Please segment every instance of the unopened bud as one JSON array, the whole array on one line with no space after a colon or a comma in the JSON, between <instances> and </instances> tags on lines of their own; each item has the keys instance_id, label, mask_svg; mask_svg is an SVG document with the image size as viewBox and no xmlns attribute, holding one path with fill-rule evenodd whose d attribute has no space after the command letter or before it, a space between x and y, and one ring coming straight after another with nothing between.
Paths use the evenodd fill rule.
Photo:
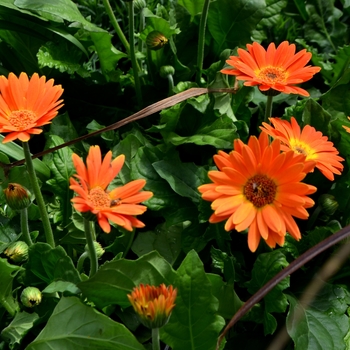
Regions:
<instances>
[{"instance_id":1,"label":"unopened bud","mask_svg":"<svg viewBox=\"0 0 350 350\"><path fill-rule=\"evenodd\" d=\"M22 292L20 297L21 301L24 306L32 308L33 307L39 305L42 299L42 295L40 290L38 288L34 287L26 287Z\"/></svg>"},{"instance_id":2,"label":"unopened bud","mask_svg":"<svg viewBox=\"0 0 350 350\"><path fill-rule=\"evenodd\" d=\"M5 255L13 261L13 262L18 263L22 262L28 259L28 246L25 242L21 241L11 243L4 252Z\"/></svg>"},{"instance_id":3,"label":"unopened bud","mask_svg":"<svg viewBox=\"0 0 350 350\"><path fill-rule=\"evenodd\" d=\"M102 246L99 242L94 241L93 243L94 245L97 257L97 258L101 258L102 256L105 252L105 251ZM85 250L88 254L89 252L88 247L86 244L85 249Z\"/></svg>"},{"instance_id":4,"label":"unopened bud","mask_svg":"<svg viewBox=\"0 0 350 350\"><path fill-rule=\"evenodd\" d=\"M145 0L134 0L134 7L136 11L140 11L145 8L146 8L147 5Z\"/></svg>"},{"instance_id":5,"label":"unopened bud","mask_svg":"<svg viewBox=\"0 0 350 350\"><path fill-rule=\"evenodd\" d=\"M333 215L337 209L339 205L334 196L332 195L326 194L324 194L320 196L319 200L319 204L321 207L324 213L328 215Z\"/></svg>"},{"instance_id":6,"label":"unopened bud","mask_svg":"<svg viewBox=\"0 0 350 350\"><path fill-rule=\"evenodd\" d=\"M167 66L162 66L160 69L160 76L163 78L167 78L168 75L174 75L175 71L174 67L169 65L165 65Z\"/></svg>"},{"instance_id":7,"label":"unopened bud","mask_svg":"<svg viewBox=\"0 0 350 350\"><path fill-rule=\"evenodd\" d=\"M3 191L5 195L6 201L10 208L14 210L21 210L26 208L31 204L30 193L26 188L21 185L17 183L9 183L7 188Z\"/></svg>"},{"instance_id":8,"label":"unopened bud","mask_svg":"<svg viewBox=\"0 0 350 350\"><path fill-rule=\"evenodd\" d=\"M161 32L157 31L152 31L147 35L146 42L147 47L151 50L157 50L161 49L164 45L168 43L168 40Z\"/></svg>"}]
</instances>

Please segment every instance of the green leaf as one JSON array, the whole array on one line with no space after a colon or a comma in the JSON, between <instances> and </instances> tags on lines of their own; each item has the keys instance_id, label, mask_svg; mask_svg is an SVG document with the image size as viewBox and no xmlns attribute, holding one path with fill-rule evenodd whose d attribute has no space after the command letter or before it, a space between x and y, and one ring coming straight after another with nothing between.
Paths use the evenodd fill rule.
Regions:
<instances>
[{"instance_id":1,"label":"green leaf","mask_svg":"<svg viewBox=\"0 0 350 350\"><path fill-rule=\"evenodd\" d=\"M59 292L63 293L64 292L68 292L72 294L78 294L82 292L76 287L77 286L73 283L64 281L59 280L61 281L54 281L43 290L42 289L42 293L54 293Z\"/></svg>"},{"instance_id":2,"label":"green leaf","mask_svg":"<svg viewBox=\"0 0 350 350\"><path fill-rule=\"evenodd\" d=\"M152 231L142 232L138 234L131 247L132 251L140 257L150 252L155 250L163 257L172 265L174 263L181 251L181 234L183 230L182 225L177 225L168 227L164 224L157 226L153 233Z\"/></svg>"},{"instance_id":3,"label":"green leaf","mask_svg":"<svg viewBox=\"0 0 350 350\"><path fill-rule=\"evenodd\" d=\"M198 203L200 198L200 195L197 188L203 183L206 178L206 173L204 169L198 167L192 163L182 163L179 159L175 159L167 160L161 160L152 164L153 167L159 175L161 177L168 182L171 187L173 191L182 196L190 198L193 202Z\"/></svg>"},{"instance_id":4,"label":"green leaf","mask_svg":"<svg viewBox=\"0 0 350 350\"><path fill-rule=\"evenodd\" d=\"M47 350L48 348L55 349L76 350L77 346L81 350L94 350L98 349L109 350L144 350L144 348L125 326L112 320L108 317L100 313L91 307L83 304L78 298L73 297L63 298L59 302L55 308L45 327L38 336L26 349L29 350Z\"/></svg>"},{"instance_id":5,"label":"green leaf","mask_svg":"<svg viewBox=\"0 0 350 350\"><path fill-rule=\"evenodd\" d=\"M105 263L92 278L86 281L79 283L78 286L87 298L101 308L110 305L117 304L124 308L130 306L130 304L127 298L127 294L131 292L133 288L141 283L153 285L159 285L164 282L166 285L173 284L176 275L170 264L156 252L152 252L136 260L121 259L114 261Z\"/></svg>"},{"instance_id":6,"label":"green leaf","mask_svg":"<svg viewBox=\"0 0 350 350\"><path fill-rule=\"evenodd\" d=\"M189 0L178 0L178 4L184 7L190 14L192 18L198 14L202 13L205 0L195 0L197 1Z\"/></svg>"},{"instance_id":7,"label":"green leaf","mask_svg":"<svg viewBox=\"0 0 350 350\"><path fill-rule=\"evenodd\" d=\"M16 314L14 318L8 326L2 330L1 335L10 344L10 348L13 349L16 344L20 344L23 338L33 326L35 321L39 319L38 313L32 313L30 314L24 311L23 311Z\"/></svg>"},{"instance_id":8,"label":"green leaf","mask_svg":"<svg viewBox=\"0 0 350 350\"><path fill-rule=\"evenodd\" d=\"M66 253L64 249L60 246L53 248L49 245L45 243L37 243L28 248L29 257L28 261L25 265L26 271L26 278L31 285L36 285L44 281L47 285L58 279L69 282L77 283L81 280L79 274L75 268L71 259Z\"/></svg>"},{"instance_id":9,"label":"green leaf","mask_svg":"<svg viewBox=\"0 0 350 350\"><path fill-rule=\"evenodd\" d=\"M332 68L333 78L331 84L331 86L335 84L337 80L341 77L345 70L349 67L350 63L350 46L346 44L346 46L339 48L338 47L337 55L333 59L337 62L335 63L334 63Z\"/></svg>"},{"instance_id":10,"label":"green leaf","mask_svg":"<svg viewBox=\"0 0 350 350\"><path fill-rule=\"evenodd\" d=\"M237 46L244 45L250 41L250 33L255 29L257 24L263 17L266 6L265 0L250 0L252 1L240 0L235 1L227 0L219 0L211 3L208 15L208 29L214 40L214 52L218 55L226 48L234 49Z\"/></svg>"},{"instance_id":11,"label":"green leaf","mask_svg":"<svg viewBox=\"0 0 350 350\"><path fill-rule=\"evenodd\" d=\"M317 130L322 132L324 134L329 135L329 123L331 119L331 115L319 104L315 101L313 99L309 99L306 103L304 108L303 115L303 122L312 126Z\"/></svg>"},{"instance_id":12,"label":"green leaf","mask_svg":"<svg viewBox=\"0 0 350 350\"><path fill-rule=\"evenodd\" d=\"M290 310L287 317L287 330L294 342L296 350L315 349L322 350L335 349L340 350L345 349L345 345L344 338L349 329L349 318L345 313L349 303L349 294L343 287L330 285L326 285L309 307L305 309L291 296L287 296L290 303ZM296 323L293 315L296 310L301 311L303 317Z\"/></svg>"},{"instance_id":13,"label":"green leaf","mask_svg":"<svg viewBox=\"0 0 350 350\"><path fill-rule=\"evenodd\" d=\"M219 305L218 301L211 292L212 286L204 270L203 264L195 251L190 251L177 271L177 277L173 285L178 289L176 304L169 321L161 330L161 339L174 350L203 350L214 349L220 331L223 327L225 323L223 318L217 314Z\"/></svg>"},{"instance_id":14,"label":"green leaf","mask_svg":"<svg viewBox=\"0 0 350 350\"><path fill-rule=\"evenodd\" d=\"M6 259L0 258L0 282L1 280L0 289L0 303L6 310L12 314L19 310L18 302L14 298L12 294L12 289L13 281L19 271L23 270L22 267L9 264Z\"/></svg>"}]
</instances>

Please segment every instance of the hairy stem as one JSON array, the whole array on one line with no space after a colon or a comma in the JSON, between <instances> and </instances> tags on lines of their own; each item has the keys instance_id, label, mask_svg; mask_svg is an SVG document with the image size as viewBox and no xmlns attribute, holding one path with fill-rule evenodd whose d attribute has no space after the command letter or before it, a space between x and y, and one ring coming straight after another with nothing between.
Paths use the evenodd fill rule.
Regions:
<instances>
[{"instance_id":1,"label":"hairy stem","mask_svg":"<svg viewBox=\"0 0 350 350\"><path fill-rule=\"evenodd\" d=\"M84 230L88 249L90 261L90 271L89 276L90 278L94 276L98 269L98 260L95 247L92 233L91 228L90 221L84 218Z\"/></svg>"}]
</instances>

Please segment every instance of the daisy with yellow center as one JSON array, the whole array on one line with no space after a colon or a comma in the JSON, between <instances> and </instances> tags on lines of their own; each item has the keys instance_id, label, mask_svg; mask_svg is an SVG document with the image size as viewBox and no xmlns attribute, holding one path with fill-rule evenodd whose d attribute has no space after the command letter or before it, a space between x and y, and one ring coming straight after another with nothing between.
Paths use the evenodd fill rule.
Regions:
<instances>
[{"instance_id":1,"label":"daisy with yellow center","mask_svg":"<svg viewBox=\"0 0 350 350\"><path fill-rule=\"evenodd\" d=\"M267 134L261 133L258 140L255 136L250 137L247 146L240 140L234 140L234 150L228 154L222 151L213 157L219 171L209 171L208 176L214 182L199 187L203 199L212 202L211 206L214 211L209 220L210 224L226 220L225 230L230 231L234 229L239 232L248 229L248 246L251 251L255 252L262 237L272 249L277 245L283 246L287 230L297 241L302 237L293 216L302 219L307 219L309 215L305 208L313 207L314 201L307 196L317 191L315 187L301 182L306 175L304 168L305 155L300 154L295 156L293 151L281 152L281 145L279 140L274 140L269 146Z\"/></svg>"},{"instance_id":2,"label":"daisy with yellow center","mask_svg":"<svg viewBox=\"0 0 350 350\"><path fill-rule=\"evenodd\" d=\"M59 100L63 92L61 85L54 85L53 78L47 81L45 76L40 77L35 72L29 80L27 73L21 73L19 77L10 72L8 78L0 75L0 133L9 133L4 139L3 143L9 142L18 139L24 142L29 141L31 134L39 134L43 131L40 127L50 123L52 119L56 116L60 107L62 107L62 100Z\"/></svg>"},{"instance_id":3,"label":"daisy with yellow center","mask_svg":"<svg viewBox=\"0 0 350 350\"><path fill-rule=\"evenodd\" d=\"M177 294L177 289L174 289L171 285L167 287L163 284L157 287L153 286L140 284L139 286L134 288L131 294L126 295L128 298L135 311L140 318L140 321L147 327L152 329L155 328L159 328L165 325L168 321L175 306L175 301Z\"/></svg>"},{"instance_id":4,"label":"daisy with yellow center","mask_svg":"<svg viewBox=\"0 0 350 350\"><path fill-rule=\"evenodd\" d=\"M112 151L108 152L102 161L100 146L91 146L86 161L86 166L78 154L73 154L72 159L77 172L76 176L70 178L70 188L78 194L72 200L74 208L81 213L90 212L96 215L98 223L104 232L109 233L111 229L109 221L113 222L127 230L132 231L133 227L140 228L144 227L143 223L134 216L136 215L142 215L148 207L138 204L152 197L153 193L149 191L141 191L147 182L142 179L132 181L125 185L114 189L110 191L107 188L112 180L117 176L124 163L125 156L121 155L117 157L112 161Z\"/></svg>"},{"instance_id":5,"label":"daisy with yellow center","mask_svg":"<svg viewBox=\"0 0 350 350\"><path fill-rule=\"evenodd\" d=\"M338 155L339 153L327 137L310 125L306 125L302 130L293 116L290 122L277 118L269 118L273 126L272 126L267 123L263 123L262 131L265 132L272 137L281 141L282 145L281 150L285 151L292 150L297 154L303 154L306 156L305 163L305 170L308 172L312 172L316 166L322 173L325 176L332 181L334 180L334 174L340 175L343 169L343 165L339 162L345 160Z\"/></svg>"},{"instance_id":6,"label":"daisy with yellow center","mask_svg":"<svg viewBox=\"0 0 350 350\"><path fill-rule=\"evenodd\" d=\"M230 59L226 61L232 67L220 70L223 74L235 75L237 80L243 80L245 86L254 86L258 85L260 90L264 92L271 90L275 93L282 92L288 94L299 94L303 96L310 96L307 91L294 85L302 83L311 79L313 75L320 71L321 67L305 66L310 60L312 55L304 49L295 54L296 46L284 40L276 49L274 42L269 44L267 51L258 43L247 44L248 51L238 48L238 57L230 55Z\"/></svg>"}]
</instances>

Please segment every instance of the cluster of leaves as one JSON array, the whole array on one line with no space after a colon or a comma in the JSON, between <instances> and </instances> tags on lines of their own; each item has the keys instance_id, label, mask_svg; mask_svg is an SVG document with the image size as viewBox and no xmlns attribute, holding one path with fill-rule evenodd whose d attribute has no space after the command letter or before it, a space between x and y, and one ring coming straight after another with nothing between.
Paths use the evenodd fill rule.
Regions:
<instances>
[{"instance_id":1,"label":"cluster of leaves","mask_svg":"<svg viewBox=\"0 0 350 350\"><path fill-rule=\"evenodd\" d=\"M274 99L273 116L286 117L295 116L300 123L310 124L330 138L345 160L343 174L332 183L326 180L316 171L308 176L307 182L319 188L313 198L317 204L322 194L332 194L339 205L336 212L331 214L316 208L310 210L311 220L298 223L304 236L299 243L288 238L284 247L273 251L263 244L254 255L248 250L245 233L226 232L221 224L210 225L207 220L211 214L210 203L202 201L197 187L208 182L207 171L213 168L212 156L220 149L230 151L235 137L246 141L249 135L257 134L264 114L266 98L255 88L241 87L235 94L213 93L191 98L152 116L46 155L35 163L53 225L57 248L51 248L45 241L36 204L29 208L29 226L36 243L30 248L28 262L17 264L0 257L0 349L72 349L78 346L82 349L150 349L150 331L140 324L126 297L133 287L141 283L174 285L178 290L176 305L169 322L161 331L161 340L173 349L214 349L217 339L225 324L245 301L282 269L308 249L350 223L349 196L344 195L349 187L350 136L341 126L349 124L350 107L349 28L350 3L346 0L293 0L217 0L210 3L205 34L205 51L201 85L215 89L231 87L234 82L218 73L235 49L255 40L266 44L288 40L313 53L312 64L322 66L322 71L303 87L309 90L311 97L306 99L282 94ZM134 0L137 56L141 71L141 104L137 98L131 61L100 1L40 0L0 0L0 72L5 75L9 72L45 75L64 87L65 109L45 131L44 136L37 136L30 143L34 153L66 142L120 120L153 103L196 86L198 36L204 0L152 1ZM304 322L293 323L293 310L301 307L296 301L329 252L317 257L294 276L283 281L246 315L228 336L222 348L266 348L274 332L287 321L289 333L296 349L344 349L349 347L349 269L346 265L328 284L304 313ZM88 259L80 272L76 266L85 245L82 217L71 209L69 179L75 171L71 159L73 151L85 157L89 145L99 144L104 151L111 149L114 155L125 154L126 162L113 187L141 177L147 180L146 188L155 194L146 204L149 210L140 218L147 226L133 235L115 226L109 236L97 230L97 239L106 250L100 262L102 266L93 278L87 278ZM21 239L17 213L7 207L1 190L0 254L13 242ZM25 286L36 286L43 292L43 302L32 310L19 304L19 295ZM24 165L0 173L2 189L11 181L31 188ZM3 165L23 158L21 147L12 143L0 146L0 160ZM126 37L129 26L127 2L111 1L112 8ZM147 35L153 31L162 32L169 43L156 52L146 48ZM161 66L173 66L175 87L169 90L168 81L160 75ZM10 309L17 310L14 316L9 313Z\"/></svg>"}]
</instances>

